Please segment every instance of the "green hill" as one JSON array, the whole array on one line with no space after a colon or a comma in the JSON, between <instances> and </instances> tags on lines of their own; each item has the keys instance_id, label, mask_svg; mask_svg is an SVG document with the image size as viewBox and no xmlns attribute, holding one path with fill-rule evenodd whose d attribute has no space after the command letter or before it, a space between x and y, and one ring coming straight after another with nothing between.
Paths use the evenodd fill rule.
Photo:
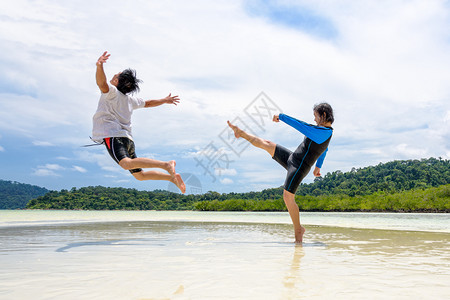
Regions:
<instances>
[{"instance_id":1,"label":"green hill","mask_svg":"<svg viewBox=\"0 0 450 300\"><path fill-rule=\"evenodd\" d=\"M395 161L368 167L357 169L353 168L350 172L343 173L339 171L326 174L324 178L316 179L315 183L302 185L297 192L298 195L320 195L343 194L351 196L362 195L368 195L379 192L384 192L393 193L421 188L435 187L443 185L450 184L450 161L441 159L430 158L419 160L409 160Z\"/></svg>"},{"instance_id":2,"label":"green hill","mask_svg":"<svg viewBox=\"0 0 450 300\"><path fill-rule=\"evenodd\" d=\"M0 209L23 209L31 199L44 195L50 191L46 189L41 187L32 185L20 183L12 181L8 181L0 180Z\"/></svg>"}]
</instances>

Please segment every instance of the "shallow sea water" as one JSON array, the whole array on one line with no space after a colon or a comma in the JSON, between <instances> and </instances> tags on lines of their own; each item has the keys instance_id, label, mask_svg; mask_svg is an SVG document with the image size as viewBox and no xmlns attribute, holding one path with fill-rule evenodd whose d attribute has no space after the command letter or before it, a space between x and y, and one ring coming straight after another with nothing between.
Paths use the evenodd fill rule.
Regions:
<instances>
[{"instance_id":1,"label":"shallow sea water","mask_svg":"<svg viewBox=\"0 0 450 300\"><path fill-rule=\"evenodd\" d=\"M354 219L365 218L367 222L356 222L362 227L335 227L304 223L307 229L303 245L294 245L288 213L208 213L186 212L67 212L26 211L22 212L0 211L0 299L400 299L447 299L450 294L450 248L449 215L419 215L414 220L413 215L395 215L392 219L407 218L401 226L393 221L395 230L366 228L371 218L378 224L377 218L386 217L355 214ZM436 229L427 231L398 229L412 227L416 224L426 224ZM334 214L332 218L341 224L348 224L349 214ZM302 219L322 219L321 215L310 214ZM434 226L432 220L416 220L427 217L436 220Z\"/></svg>"}]
</instances>

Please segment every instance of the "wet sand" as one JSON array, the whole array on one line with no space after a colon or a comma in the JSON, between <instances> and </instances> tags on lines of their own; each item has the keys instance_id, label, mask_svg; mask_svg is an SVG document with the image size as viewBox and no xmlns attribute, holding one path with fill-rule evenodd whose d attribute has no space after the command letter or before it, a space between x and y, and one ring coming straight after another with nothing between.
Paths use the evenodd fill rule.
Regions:
<instances>
[{"instance_id":1,"label":"wet sand","mask_svg":"<svg viewBox=\"0 0 450 300\"><path fill-rule=\"evenodd\" d=\"M133 221L107 222L0 227L0 299L366 299L445 299L449 296L450 268L450 233L341 228L320 226L307 226L303 246L293 244L292 229L289 224L255 224L232 222Z\"/></svg>"}]
</instances>

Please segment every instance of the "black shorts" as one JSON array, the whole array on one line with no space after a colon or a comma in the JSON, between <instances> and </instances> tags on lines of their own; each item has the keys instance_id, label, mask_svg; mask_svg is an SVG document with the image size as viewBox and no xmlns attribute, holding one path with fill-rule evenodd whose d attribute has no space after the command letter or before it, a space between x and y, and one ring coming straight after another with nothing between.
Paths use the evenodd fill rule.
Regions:
<instances>
[{"instance_id":1,"label":"black shorts","mask_svg":"<svg viewBox=\"0 0 450 300\"><path fill-rule=\"evenodd\" d=\"M310 168L300 162L295 161L292 156L293 152L277 144L273 158L276 161L287 170L287 174L283 188L294 195L299 185L304 178L310 172Z\"/></svg>"},{"instance_id":2,"label":"black shorts","mask_svg":"<svg viewBox=\"0 0 450 300\"><path fill-rule=\"evenodd\" d=\"M118 163L123 159L127 157L132 159L137 157L135 153L135 147L134 142L130 139L126 137L112 137L110 138L104 138L104 142L108 151L111 157ZM135 173L143 171L141 168L129 170L131 174Z\"/></svg>"}]
</instances>

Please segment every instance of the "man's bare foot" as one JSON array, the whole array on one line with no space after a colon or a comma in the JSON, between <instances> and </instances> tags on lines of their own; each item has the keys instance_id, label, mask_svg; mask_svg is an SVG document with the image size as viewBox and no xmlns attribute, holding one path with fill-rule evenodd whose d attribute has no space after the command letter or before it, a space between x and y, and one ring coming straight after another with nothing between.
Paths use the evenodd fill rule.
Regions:
<instances>
[{"instance_id":1,"label":"man's bare foot","mask_svg":"<svg viewBox=\"0 0 450 300\"><path fill-rule=\"evenodd\" d=\"M169 173L171 176L175 176L176 172L175 171L176 161L174 160L170 160L172 161L167 162L167 169L166 169Z\"/></svg>"},{"instance_id":2,"label":"man's bare foot","mask_svg":"<svg viewBox=\"0 0 450 300\"><path fill-rule=\"evenodd\" d=\"M180 190L183 194L186 192L186 187L184 182L180 174L175 174L172 178L171 182L173 182Z\"/></svg>"},{"instance_id":3,"label":"man's bare foot","mask_svg":"<svg viewBox=\"0 0 450 300\"><path fill-rule=\"evenodd\" d=\"M228 125L234 132L234 134L236 138L240 138L242 136L240 135L241 133L243 131L236 126L232 124L228 121L227 120Z\"/></svg>"},{"instance_id":4,"label":"man's bare foot","mask_svg":"<svg viewBox=\"0 0 450 300\"><path fill-rule=\"evenodd\" d=\"M300 244L303 242L303 236L306 230L302 225L299 232L296 231L295 234L295 243Z\"/></svg>"}]
</instances>

